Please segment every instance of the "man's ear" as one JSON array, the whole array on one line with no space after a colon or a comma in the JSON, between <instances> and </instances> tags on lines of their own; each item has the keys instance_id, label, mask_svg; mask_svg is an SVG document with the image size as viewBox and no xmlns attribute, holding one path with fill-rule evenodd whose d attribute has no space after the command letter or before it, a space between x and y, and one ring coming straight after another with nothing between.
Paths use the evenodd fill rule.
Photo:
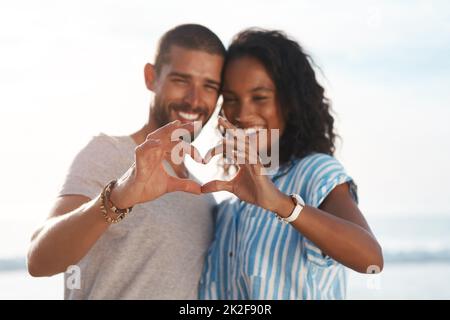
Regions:
<instances>
[{"instance_id":1,"label":"man's ear","mask_svg":"<svg viewBox=\"0 0 450 320\"><path fill-rule=\"evenodd\" d=\"M156 74L155 69L153 65L149 63L147 63L144 68L144 74L146 87L151 91L153 92L155 88L156 76Z\"/></svg>"}]
</instances>

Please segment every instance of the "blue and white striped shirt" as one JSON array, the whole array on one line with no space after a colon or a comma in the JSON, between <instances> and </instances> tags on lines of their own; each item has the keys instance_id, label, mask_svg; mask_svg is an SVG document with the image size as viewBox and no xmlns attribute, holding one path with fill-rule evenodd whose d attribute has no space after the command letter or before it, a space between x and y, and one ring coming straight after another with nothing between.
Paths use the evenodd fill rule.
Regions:
<instances>
[{"instance_id":1,"label":"blue and white striped shirt","mask_svg":"<svg viewBox=\"0 0 450 320\"><path fill-rule=\"evenodd\" d=\"M346 281L345 267L328 256L324 257L321 250L290 225L281 223L272 212L234 198L223 202L217 207L215 237L207 255L199 288L199 299L345 299ZM279 189L286 194L296 193L300 195L308 206L318 207L332 190L339 184L348 183L353 197L357 202L356 186L351 178L346 173L342 165L332 156L316 153L294 162L286 174L272 180Z\"/></svg>"}]
</instances>

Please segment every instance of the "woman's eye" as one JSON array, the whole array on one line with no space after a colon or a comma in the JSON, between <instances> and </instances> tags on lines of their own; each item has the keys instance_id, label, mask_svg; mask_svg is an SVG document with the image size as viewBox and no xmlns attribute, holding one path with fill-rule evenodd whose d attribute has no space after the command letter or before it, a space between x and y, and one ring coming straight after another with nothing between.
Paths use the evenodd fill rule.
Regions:
<instances>
[{"instance_id":1,"label":"woman's eye","mask_svg":"<svg viewBox=\"0 0 450 320\"><path fill-rule=\"evenodd\" d=\"M262 96L257 96L253 97L253 100L258 101L263 101L268 99L268 97Z\"/></svg>"},{"instance_id":2,"label":"woman's eye","mask_svg":"<svg viewBox=\"0 0 450 320\"><path fill-rule=\"evenodd\" d=\"M236 102L236 99L235 98L223 97L223 103L227 103L228 104Z\"/></svg>"}]
</instances>

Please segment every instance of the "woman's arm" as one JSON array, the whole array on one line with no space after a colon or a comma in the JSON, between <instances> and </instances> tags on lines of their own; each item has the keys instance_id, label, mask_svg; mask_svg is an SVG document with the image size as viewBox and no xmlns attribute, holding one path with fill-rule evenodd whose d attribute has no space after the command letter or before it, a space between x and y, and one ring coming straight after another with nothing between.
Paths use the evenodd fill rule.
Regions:
<instances>
[{"instance_id":1,"label":"woman's arm","mask_svg":"<svg viewBox=\"0 0 450 320\"><path fill-rule=\"evenodd\" d=\"M344 183L336 187L325 199L319 208L305 206L296 220L291 223L293 227L314 243L326 254L337 261L354 270L363 273L369 273L375 271L381 271L383 268L383 259L382 250L364 218L358 207L351 197L349 190L348 184ZM290 215L295 206L290 196L278 192L277 199L269 210L276 212L282 217L286 217Z\"/></svg>"},{"instance_id":2,"label":"woman's arm","mask_svg":"<svg viewBox=\"0 0 450 320\"><path fill-rule=\"evenodd\" d=\"M293 227L318 246L323 252L342 264L359 272L366 273L375 270L381 271L383 267L383 258L381 248L371 231L358 207L351 197L348 184L341 184L334 188L321 204L319 209L306 205L297 219L291 223ZM283 217L289 217L295 206L291 197L281 192L266 175L262 174L262 164L250 161L249 149L251 151L250 139L245 140L245 148L238 149L234 141L224 139L223 144L213 148L207 153L206 162L213 156L226 150L229 144L234 153L244 159L245 163L239 166L239 170L233 179L228 181L214 180L203 185L201 189L203 193L222 191L227 191L233 193L240 199L276 213ZM219 118L219 122L225 129L238 129L223 118Z\"/></svg>"}]
</instances>

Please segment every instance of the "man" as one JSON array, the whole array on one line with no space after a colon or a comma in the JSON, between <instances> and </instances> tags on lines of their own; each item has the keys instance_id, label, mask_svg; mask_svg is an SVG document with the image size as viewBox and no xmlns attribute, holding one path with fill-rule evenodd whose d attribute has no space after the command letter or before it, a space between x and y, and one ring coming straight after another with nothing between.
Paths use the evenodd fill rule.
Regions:
<instances>
[{"instance_id":1,"label":"man","mask_svg":"<svg viewBox=\"0 0 450 320\"><path fill-rule=\"evenodd\" d=\"M146 87L154 93L154 100L150 107L150 115L146 126L129 136L113 137L102 134L93 138L74 160L58 198L46 222L33 235L28 255L28 270L32 276L49 276L65 271L69 266L76 265L80 271L80 289L65 287L65 299L196 299L198 283L205 255L212 237L212 199L201 193L200 186L187 171L184 165L172 160L172 149L183 142L173 141L173 133L180 129L193 131L192 120L205 124L213 112L219 95L221 71L225 54L225 48L217 36L208 29L199 25L190 24L179 26L167 32L161 39L154 66L148 63L144 70ZM183 148L194 157L198 153L192 148ZM108 183L116 179L117 183ZM126 214L129 207L132 211Z\"/></svg>"}]
</instances>

